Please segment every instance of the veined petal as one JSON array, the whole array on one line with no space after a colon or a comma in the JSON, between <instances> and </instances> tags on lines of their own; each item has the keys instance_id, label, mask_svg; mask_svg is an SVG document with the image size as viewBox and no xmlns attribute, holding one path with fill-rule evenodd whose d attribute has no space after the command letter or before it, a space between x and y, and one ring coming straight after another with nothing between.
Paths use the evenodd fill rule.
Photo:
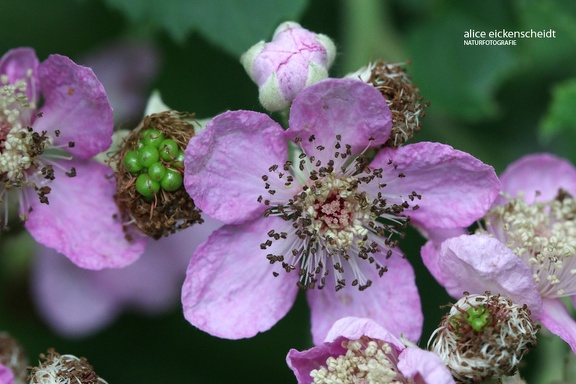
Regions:
<instances>
[{"instance_id":1,"label":"veined petal","mask_svg":"<svg viewBox=\"0 0 576 384\"><path fill-rule=\"evenodd\" d=\"M419 377L423 379L423 383L434 384L451 384L455 383L454 379L441 358L434 353L419 348L409 347L402 351L399 357L398 368L405 378L415 378Z\"/></svg>"},{"instance_id":2,"label":"veined petal","mask_svg":"<svg viewBox=\"0 0 576 384\"><path fill-rule=\"evenodd\" d=\"M369 146L374 147L384 144L390 136L392 122L391 113L384 98L374 87L354 79L326 79L304 89L294 100L290 111L289 128L286 132L291 139L301 138L303 146L307 152L314 153L317 146L321 145L327 148L323 155L332 155L337 135L341 135L341 143L350 145L352 154L358 154ZM308 141L312 134L315 138L314 142ZM346 152L345 148L340 152Z\"/></svg>"},{"instance_id":3,"label":"veined petal","mask_svg":"<svg viewBox=\"0 0 576 384\"><path fill-rule=\"evenodd\" d=\"M576 168L568 161L550 154L543 153L525 156L509 165L501 176L502 190L505 193L510 194L512 198L516 197L519 192L523 191L525 201L530 204L535 201L537 191L538 193L537 200L542 201L546 201L553 200L557 195L560 188L568 192L573 196L576 196ZM503 205L506 199L499 197L495 204Z\"/></svg>"},{"instance_id":4,"label":"veined petal","mask_svg":"<svg viewBox=\"0 0 576 384\"><path fill-rule=\"evenodd\" d=\"M55 145L67 145L72 141L75 146L66 148L66 151L80 158L89 158L109 148L112 142L112 135L114 126L112 110L103 86L96 77L92 69L78 65L65 56L51 55L41 63L38 70L44 103L42 110L43 116L35 121L34 127L37 132L46 131L53 137ZM59 135L55 134L56 129L60 131Z\"/></svg>"},{"instance_id":5,"label":"veined petal","mask_svg":"<svg viewBox=\"0 0 576 384\"><path fill-rule=\"evenodd\" d=\"M499 192L500 183L492 167L485 164L467 153L455 149L447 145L428 142L421 142L400 147L396 149L387 149L379 152L371 164L372 168L385 168L390 160L398 167L396 171L401 172L406 176L389 181L385 179L387 186L380 191L386 195L401 196L406 200L413 191L422 196L420 200L414 202L420 207L408 213L412 221L426 228L442 228L465 227L482 217L487 212Z\"/></svg>"},{"instance_id":6,"label":"veined petal","mask_svg":"<svg viewBox=\"0 0 576 384\"><path fill-rule=\"evenodd\" d=\"M542 300L533 279L531 269L505 245L498 240L488 235L477 234L473 235L464 235L446 240L441 245L436 270L442 271L435 276L451 295L456 298L461 298L464 291L474 294L484 294L485 291L489 291L493 294L501 294L519 305L527 304L536 320L540 315L542 304Z\"/></svg>"},{"instance_id":7,"label":"veined petal","mask_svg":"<svg viewBox=\"0 0 576 384\"><path fill-rule=\"evenodd\" d=\"M335 321L344 317L352 316L372 319L387 329L390 333L398 335L403 334L410 340L415 341L421 336L423 320L419 296L412 267L406 259L394 255L380 264L388 266L388 271L382 277L378 276L376 269L369 266L363 270L367 278L372 279L372 286L363 292L354 287L348 286L338 291L335 290L333 279L327 279L327 284L322 290L314 289L307 292L308 303L311 310L311 319L313 342L318 345L323 342Z\"/></svg>"},{"instance_id":8,"label":"veined petal","mask_svg":"<svg viewBox=\"0 0 576 384\"><path fill-rule=\"evenodd\" d=\"M543 299L543 307L542 314L540 318L541 323L551 332L557 335L570 345L573 353L576 353L576 321L571 317L562 301L558 299Z\"/></svg>"},{"instance_id":9,"label":"veined petal","mask_svg":"<svg viewBox=\"0 0 576 384\"><path fill-rule=\"evenodd\" d=\"M293 304L298 290L296 283L298 276L297 272L287 273L282 270L276 278L272 273L279 267L271 266L266 257L267 253L276 253L273 245L265 251L259 247L266 239L266 232L271 228L280 228L289 225L280 218L270 217L265 220L256 220L246 224L236 226L228 225L217 230L193 253L182 290L182 300L185 318L193 325L204 331L221 338L236 339L251 337L269 329L284 317Z\"/></svg>"},{"instance_id":10,"label":"veined petal","mask_svg":"<svg viewBox=\"0 0 576 384\"><path fill-rule=\"evenodd\" d=\"M240 224L262 216L266 206L258 202L258 197L262 195L266 198L270 196L265 188L265 183L262 178L271 166L276 165L280 167L286 162L288 150L283 129L266 114L249 111L231 111L217 116L201 131L191 139L185 152L184 186L198 207L209 216L228 224ZM286 188L275 188L280 195ZM288 201L288 195L284 201Z\"/></svg>"},{"instance_id":11,"label":"veined petal","mask_svg":"<svg viewBox=\"0 0 576 384\"><path fill-rule=\"evenodd\" d=\"M27 79L27 86L26 95L27 93L29 103L34 103L37 105L39 98L38 72L37 72L39 61L34 50L32 48L24 47L13 49L4 54L0 60L0 74L8 76L8 82L12 84L15 81L23 79Z\"/></svg>"},{"instance_id":12,"label":"veined petal","mask_svg":"<svg viewBox=\"0 0 576 384\"><path fill-rule=\"evenodd\" d=\"M109 167L94 161L84 161L77 160L66 162L67 166L76 167L77 177L67 177L60 168L54 167L55 179L50 185L51 191L47 196L50 204L41 204L37 198L31 201L31 211L25 226L38 242L63 254L78 266L88 269L117 268L124 267L134 261L144 252L145 238L136 236L132 241L127 241L121 223L114 218L119 216L118 208L113 199L116 190L114 180L109 176L113 173Z\"/></svg>"}]
</instances>

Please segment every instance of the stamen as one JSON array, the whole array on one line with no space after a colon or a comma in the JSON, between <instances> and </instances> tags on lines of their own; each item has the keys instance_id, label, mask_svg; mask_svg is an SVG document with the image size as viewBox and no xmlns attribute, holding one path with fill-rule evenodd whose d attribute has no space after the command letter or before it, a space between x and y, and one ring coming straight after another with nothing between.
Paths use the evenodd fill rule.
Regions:
<instances>
[{"instance_id":1,"label":"stamen","mask_svg":"<svg viewBox=\"0 0 576 384\"><path fill-rule=\"evenodd\" d=\"M358 340L344 340L341 345L345 349L345 353L339 356L334 357L330 356L326 361L325 365L311 371L309 375L313 378L313 383L381 383L383 384L404 382L403 377L397 368L397 363L398 359L396 353L388 343L380 340L373 340L364 336Z\"/></svg>"},{"instance_id":2,"label":"stamen","mask_svg":"<svg viewBox=\"0 0 576 384\"><path fill-rule=\"evenodd\" d=\"M264 190L279 197L263 202L269 207L263 216L275 215L293 223L287 237L291 241L282 243L285 259L283 266L287 272L300 268L299 286L303 288L324 288L326 275L333 274L336 291L350 284L363 291L373 283L366 275L366 265L370 264L381 277L387 270L386 266L376 260L383 256L387 259L397 252L394 248L397 244L396 237L402 237L401 229L405 227L410 217L404 215L404 211L411 207L411 202L422 198L415 192L404 198L400 196L388 196L381 192L369 197L367 191L373 191L374 187L368 188L371 183L378 189L383 189L389 184L379 182L395 169L395 164L389 163L391 170L373 169L369 168L363 153L370 148L370 142L357 157L351 158L351 146L341 142L341 137L337 136L334 148L346 147L345 160L339 164L330 156L320 155L327 148L317 145L318 156L310 155L302 147L298 159L298 167L294 167L292 162L286 162L282 168L295 176L283 174L277 164L270 166L268 174L262 176ZM296 178L300 185L299 192L288 194ZM262 249L272 246L269 241L279 241L277 237L261 244ZM271 263L278 262L278 257L268 257ZM259 196L257 200L262 203L263 197ZM302 139L297 139L295 143L301 143Z\"/></svg>"},{"instance_id":3,"label":"stamen","mask_svg":"<svg viewBox=\"0 0 576 384\"><path fill-rule=\"evenodd\" d=\"M534 279L542 296L552 298L576 295L576 280L572 271L576 269L576 200L564 190L560 190L554 200L543 202L536 201L530 205L524 201L523 196L510 200L507 205L494 207L485 217L485 228L481 228L478 232L487 232L494 235L505 244L532 269Z\"/></svg>"}]
</instances>

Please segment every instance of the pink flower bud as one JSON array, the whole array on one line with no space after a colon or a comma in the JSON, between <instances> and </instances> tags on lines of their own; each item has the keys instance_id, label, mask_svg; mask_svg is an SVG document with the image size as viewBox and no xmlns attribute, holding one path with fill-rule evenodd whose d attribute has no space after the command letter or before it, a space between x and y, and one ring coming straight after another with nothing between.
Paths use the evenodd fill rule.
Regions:
<instances>
[{"instance_id":1,"label":"pink flower bud","mask_svg":"<svg viewBox=\"0 0 576 384\"><path fill-rule=\"evenodd\" d=\"M287 108L298 93L306 87L328 77L328 70L335 58L336 48L331 39L324 35L311 32L301 27L297 22L285 22L278 26L270 43L260 41L242 55L241 62L249 75L259 88L259 99L264 108L270 111L277 111Z\"/></svg>"}]
</instances>

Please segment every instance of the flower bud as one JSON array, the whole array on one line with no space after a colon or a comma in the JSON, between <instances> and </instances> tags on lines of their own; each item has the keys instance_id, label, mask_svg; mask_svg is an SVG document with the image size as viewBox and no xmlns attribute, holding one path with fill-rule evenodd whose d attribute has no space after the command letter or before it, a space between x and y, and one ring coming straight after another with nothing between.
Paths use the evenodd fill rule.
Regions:
<instances>
[{"instance_id":1,"label":"flower bud","mask_svg":"<svg viewBox=\"0 0 576 384\"><path fill-rule=\"evenodd\" d=\"M278 111L288 108L296 95L306 87L328 77L328 70L335 58L336 48L331 39L324 35L311 32L301 27L297 22L286 22L278 25L271 42L267 43L260 41L243 54L240 60L250 77L259 86L259 99L264 108L270 111Z\"/></svg>"},{"instance_id":2,"label":"flower bud","mask_svg":"<svg viewBox=\"0 0 576 384\"><path fill-rule=\"evenodd\" d=\"M526 305L518 306L508 299L499 295L491 295L489 291L482 295L470 295L465 292L465 296L452 306L449 313L445 316L439 327L433 334L429 342L432 351L439 355L444 361L454 377L460 382L471 383L477 383L515 374L519 363L523 356L537 344L536 336L539 326L534 324L530 317L530 311Z\"/></svg>"}]
</instances>

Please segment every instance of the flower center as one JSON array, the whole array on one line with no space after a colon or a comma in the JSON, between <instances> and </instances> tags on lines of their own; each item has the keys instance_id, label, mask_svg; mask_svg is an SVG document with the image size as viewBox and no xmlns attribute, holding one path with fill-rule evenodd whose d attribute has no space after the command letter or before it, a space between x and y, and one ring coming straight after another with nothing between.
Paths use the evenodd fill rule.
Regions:
<instances>
[{"instance_id":1,"label":"flower center","mask_svg":"<svg viewBox=\"0 0 576 384\"><path fill-rule=\"evenodd\" d=\"M310 371L310 375L313 379L313 383L375 384L377 383L386 384L390 383L399 384L406 382L402 376L398 371L396 365L398 360L398 356L388 343L373 340L364 336L358 340L344 340L341 345L346 350L345 354L335 357L330 357L326 360L326 364L318 369Z\"/></svg>"},{"instance_id":2,"label":"flower center","mask_svg":"<svg viewBox=\"0 0 576 384\"><path fill-rule=\"evenodd\" d=\"M8 192L14 189L22 191L26 188L34 189L41 203L48 203L47 195L52 191L46 184L55 178L53 164L49 164L49 158L70 159L68 157L56 154L40 158L48 148L52 147L55 140L45 132L39 133L34 131L31 126L33 117L36 110L36 105L28 99L27 92L28 83L32 77L31 69L24 79L17 79L12 85L6 75L0 75L0 202L4 201L5 217L0 222L0 226L6 227L8 210L7 202L4 198ZM76 174L73 168L66 174L71 177ZM20 196L21 200L27 201L26 197ZM67 146L71 147L74 145L71 141ZM26 219L24 212L21 218ZM55 131L57 137L60 131ZM36 115L40 118L41 114Z\"/></svg>"},{"instance_id":3,"label":"flower center","mask_svg":"<svg viewBox=\"0 0 576 384\"><path fill-rule=\"evenodd\" d=\"M322 146L317 146L315 154L300 153L298 166L294 167L292 161L286 162L282 169L286 172L280 172L277 165L270 167L269 174L262 177L270 199L259 196L258 201L268 206L264 216L275 215L293 223L290 231L279 232L272 230L268 233L269 239L260 246L265 250L275 241L285 241L281 255L268 254L269 263L280 262L287 272L298 269L301 278L298 284L302 288L324 288L327 276L333 271L336 290L342 289L349 282L363 291L373 283L367 276L363 264L369 264L381 277L387 270L385 260L393 255L398 242L395 238L410 219L403 212L411 206L406 200L412 201L421 197L414 192L405 199L400 196L387 196L382 191L388 184L405 175L395 171L394 165L390 163L390 169L385 172L381 168L373 169L367 166L363 154L353 157L349 146L342 145L337 137L334 154L327 159ZM419 208L415 204L412 209Z\"/></svg>"},{"instance_id":4,"label":"flower center","mask_svg":"<svg viewBox=\"0 0 576 384\"><path fill-rule=\"evenodd\" d=\"M551 298L576 295L576 200L565 191L560 190L556 198L550 201L527 204L521 196L512 200L506 205L493 208L486 216L486 230L494 235L505 244L532 269L534 279L542 296Z\"/></svg>"}]
</instances>

